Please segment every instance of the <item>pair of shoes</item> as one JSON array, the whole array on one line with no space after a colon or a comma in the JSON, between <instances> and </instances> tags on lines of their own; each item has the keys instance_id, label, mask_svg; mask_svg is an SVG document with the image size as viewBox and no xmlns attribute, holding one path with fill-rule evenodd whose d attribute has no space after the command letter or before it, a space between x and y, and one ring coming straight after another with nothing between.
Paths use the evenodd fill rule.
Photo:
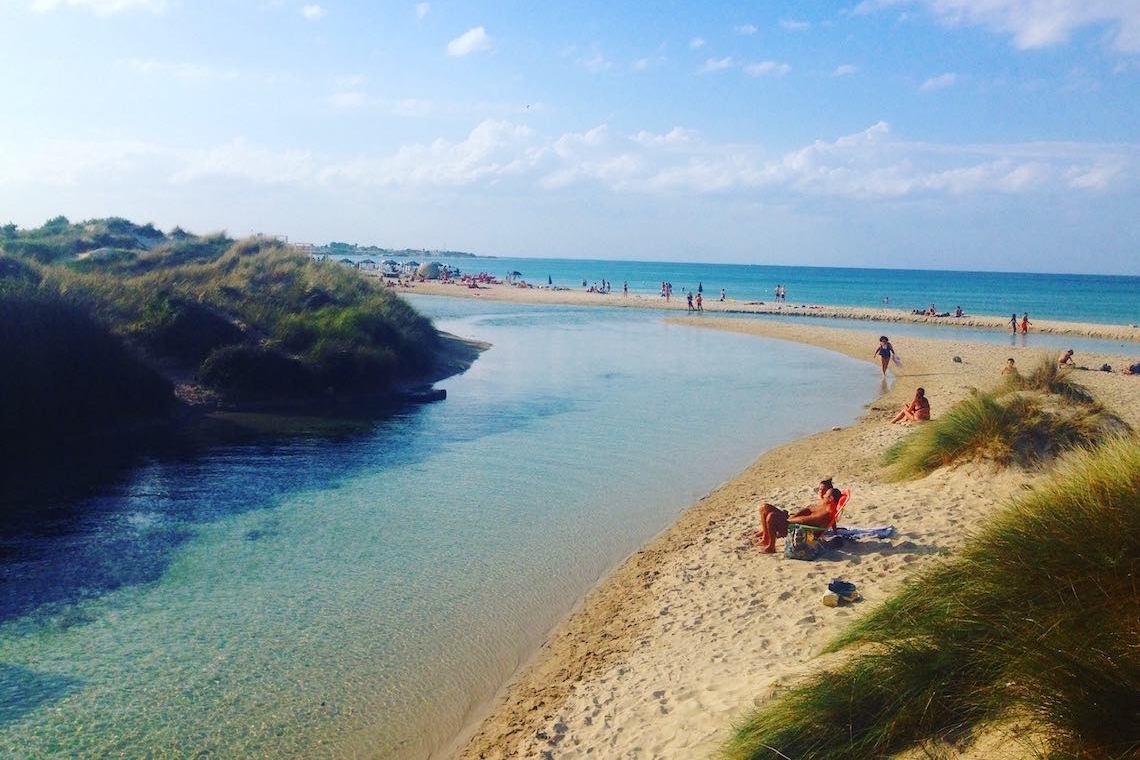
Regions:
<instances>
[{"instance_id":1,"label":"pair of shoes","mask_svg":"<svg viewBox=\"0 0 1140 760\"><path fill-rule=\"evenodd\" d=\"M839 595L844 595L853 593L856 589L856 585L850 582L837 579L833 579L828 585L828 590Z\"/></svg>"},{"instance_id":2,"label":"pair of shoes","mask_svg":"<svg viewBox=\"0 0 1140 760\"><path fill-rule=\"evenodd\" d=\"M862 597L858 592L855 584L845 581L837 579L833 579L828 585L828 589L839 601L851 603L858 600ZM831 607L836 605L827 605ZM827 601L825 597L825 605Z\"/></svg>"}]
</instances>

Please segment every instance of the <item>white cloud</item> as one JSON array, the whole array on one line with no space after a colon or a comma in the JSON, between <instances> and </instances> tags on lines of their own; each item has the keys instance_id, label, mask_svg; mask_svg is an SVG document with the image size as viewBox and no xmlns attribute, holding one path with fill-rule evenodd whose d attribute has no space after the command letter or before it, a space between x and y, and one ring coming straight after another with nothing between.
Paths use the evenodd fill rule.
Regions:
<instances>
[{"instance_id":1,"label":"white cloud","mask_svg":"<svg viewBox=\"0 0 1140 760\"><path fill-rule=\"evenodd\" d=\"M183 165L169 178L174 184L191 183L202 179L221 178L242 179L258 184L297 184L311 181L316 164L307 150L273 150L263 146L252 144L243 138L237 138L226 144L213 147L188 150L177 156Z\"/></svg>"},{"instance_id":2,"label":"white cloud","mask_svg":"<svg viewBox=\"0 0 1140 760\"><path fill-rule=\"evenodd\" d=\"M697 141L697 133L692 130L680 127L675 127L665 134L657 134L641 131L633 135L632 139L638 144L647 147L676 146L691 145Z\"/></svg>"},{"instance_id":3,"label":"white cloud","mask_svg":"<svg viewBox=\"0 0 1140 760\"><path fill-rule=\"evenodd\" d=\"M324 181L339 183L349 181L366 185L459 187L479 182L493 184L505 178L523 173L541 157L542 152L532 146L532 132L528 128L503 121L487 120L476 126L468 136L459 142L438 139L429 144L417 144L402 147L388 157L358 159L328 166L319 174Z\"/></svg>"},{"instance_id":4,"label":"white cloud","mask_svg":"<svg viewBox=\"0 0 1140 760\"><path fill-rule=\"evenodd\" d=\"M957 74L951 73L945 73L925 80L918 88L920 92L932 92L950 87L957 83L958 79Z\"/></svg>"},{"instance_id":5,"label":"white cloud","mask_svg":"<svg viewBox=\"0 0 1140 760\"><path fill-rule=\"evenodd\" d=\"M586 57L578 59L578 64L586 70L592 73L599 73L611 68L611 64L600 51L594 50Z\"/></svg>"},{"instance_id":6,"label":"white cloud","mask_svg":"<svg viewBox=\"0 0 1140 760\"><path fill-rule=\"evenodd\" d=\"M1067 180L1072 188L1080 190L1104 190L1115 180L1123 174L1123 163L1098 163L1090 166L1074 167L1067 172Z\"/></svg>"},{"instance_id":7,"label":"white cloud","mask_svg":"<svg viewBox=\"0 0 1140 760\"><path fill-rule=\"evenodd\" d=\"M328 99L329 106L340 110L356 110L370 105L370 100L365 93L355 90L344 90L333 93Z\"/></svg>"},{"instance_id":8,"label":"white cloud","mask_svg":"<svg viewBox=\"0 0 1140 760\"><path fill-rule=\"evenodd\" d=\"M750 76L756 77L767 76L782 77L791 71L791 66L786 63L782 63L774 61L765 61L751 64L744 65L744 72Z\"/></svg>"},{"instance_id":9,"label":"white cloud","mask_svg":"<svg viewBox=\"0 0 1140 760\"><path fill-rule=\"evenodd\" d=\"M734 33L741 36L749 36L754 35L760 30L755 25L749 24L739 25L734 27Z\"/></svg>"},{"instance_id":10,"label":"white cloud","mask_svg":"<svg viewBox=\"0 0 1140 760\"><path fill-rule=\"evenodd\" d=\"M618 135L604 123L584 131L544 136L511 121L488 119L477 124L466 136L405 145L383 153L340 160L299 149L276 149L238 137L225 143L186 149L163 144L112 140L76 141L42 140L0 155L0 188L11 195L32 187L128 186L143 178L163 184L189 186L221 180L310 189L321 182L338 187L462 188L477 185L482 193L503 186L511 193L584 189L624 194L702 195L731 193L746 198L812 199L833 198L858 202L914 198L1007 195L1031 196L1113 192L1140 187L1140 146L1096 143L934 144L899 140L884 121L859 132L773 154L760 144L706 143L696 131L679 126L662 133L646 131Z\"/></svg>"},{"instance_id":11,"label":"white cloud","mask_svg":"<svg viewBox=\"0 0 1140 760\"><path fill-rule=\"evenodd\" d=\"M431 8L429 2L420 2L415 5L414 11L417 21L422 20L430 13Z\"/></svg>"},{"instance_id":12,"label":"white cloud","mask_svg":"<svg viewBox=\"0 0 1140 760\"><path fill-rule=\"evenodd\" d=\"M476 26L448 43L447 48L448 55L455 57L462 57L472 53L481 52L491 49L492 43L483 26Z\"/></svg>"},{"instance_id":13,"label":"white cloud","mask_svg":"<svg viewBox=\"0 0 1140 760\"><path fill-rule=\"evenodd\" d=\"M711 73L721 71L732 67L735 65L732 57L725 57L720 59L707 59L699 71L702 73Z\"/></svg>"},{"instance_id":14,"label":"white cloud","mask_svg":"<svg viewBox=\"0 0 1140 760\"><path fill-rule=\"evenodd\" d=\"M167 0L33 0L31 7L34 12L51 12L62 6L89 10L97 15L104 16L126 11L137 10L149 11L153 13L160 13L165 11L167 7Z\"/></svg>"},{"instance_id":15,"label":"white cloud","mask_svg":"<svg viewBox=\"0 0 1140 760\"><path fill-rule=\"evenodd\" d=\"M325 16L327 12L321 5L313 4L303 5L300 11L301 15L306 19L312 21L319 20Z\"/></svg>"},{"instance_id":16,"label":"white cloud","mask_svg":"<svg viewBox=\"0 0 1140 760\"><path fill-rule=\"evenodd\" d=\"M224 79L233 79L238 76L236 72L216 69L212 67L199 64L180 62L182 63L139 59L129 59L119 62L140 75L177 79L184 82L200 82Z\"/></svg>"},{"instance_id":17,"label":"white cloud","mask_svg":"<svg viewBox=\"0 0 1140 760\"><path fill-rule=\"evenodd\" d=\"M856 12L868 13L881 8L916 5L926 7L943 23L952 26L980 26L995 32L1011 35L1018 49L1032 49L1053 46L1067 42L1076 31L1090 27L1101 27L1107 29L1111 47L1121 52L1132 54L1140 53L1140 3L1133 0L928 0L865 0L856 7Z\"/></svg>"},{"instance_id":18,"label":"white cloud","mask_svg":"<svg viewBox=\"0 0 1140 760\"><path fill-rule=\"evenodd\" d=\"M690 49L698 49L704 46L706 42L703 38L699 37L695 37L690 40L689 45Z\"/></svg>"},{"instance_id":19,"label":"white cloud","mask_svg":"<svg viewBox=\"0 0 1140 760\"><path fill-rule=\"evenodd\" d=\"M805 21L795 20L788 19L790 20L781 20L779 23L782 28L788 31L805 31L810 29L810 23Z\"/></svg>"},{"instance_id":20,"label":"white cloud","mask_svg":"<svg viewBox=\"0 0 1140 760\"><path fill-rule=\"evenodd\" d=\"M833 72L833 76L840 77L853 75L858 72L858 68L852 64L840 64Z\"/></svg>"}]
</instances>

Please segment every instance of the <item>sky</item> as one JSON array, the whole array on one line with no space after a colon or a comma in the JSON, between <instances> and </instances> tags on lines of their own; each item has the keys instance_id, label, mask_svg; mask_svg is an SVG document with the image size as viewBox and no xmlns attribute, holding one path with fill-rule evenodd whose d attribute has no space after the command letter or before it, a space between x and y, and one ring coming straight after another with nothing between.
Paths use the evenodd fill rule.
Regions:
<instances>
[{"instance_id":1,"label":"sky","mask_svg":"<svg viewBox=\"0 0 1140 760\"><path fill-rule=\"evenodd\" d=\"M29 230L60 214L74 222L111 216L199 233L276 234L296 243L344 242L393 248L446 249L481 255L1140 275L1140 0L854 0L850 2L588 1L566 2L299 2L255 0L0 0L0 220Z\"/></svg>"}]
</instances>

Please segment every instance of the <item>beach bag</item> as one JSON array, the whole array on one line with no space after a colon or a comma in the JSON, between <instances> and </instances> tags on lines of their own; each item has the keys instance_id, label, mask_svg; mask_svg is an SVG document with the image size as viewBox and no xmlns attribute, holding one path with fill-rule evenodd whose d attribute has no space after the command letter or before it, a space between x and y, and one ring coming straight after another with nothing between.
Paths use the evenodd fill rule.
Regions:
<instances>
[{"instance_id":1,"label":"beach bag","mask_svg":"<svg viewBox=\"0 0 1140 760\"><path fill-rule=\"evenodd\" d=\"M811 530L795 524L788 526L788 531L784 545L784 553L786 559L813 560L823 552L824 548L819 531Z\"/></svg>"}]
</instances>

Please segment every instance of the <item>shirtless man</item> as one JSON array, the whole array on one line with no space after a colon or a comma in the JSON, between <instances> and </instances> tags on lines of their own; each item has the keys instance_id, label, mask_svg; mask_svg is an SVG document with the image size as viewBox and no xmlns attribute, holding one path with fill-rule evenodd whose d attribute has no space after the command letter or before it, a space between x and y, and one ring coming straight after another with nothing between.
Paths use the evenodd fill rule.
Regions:
<instances>
[{"instance_id":1,"label":"shirtless man","mask_svg":"<svg viewBox=\"0 0 1140 760\"><path fill-rule=\"evenodd\" d=\"M775 539L786 537L789 524L798 524L824 528L828 527L835 512L842 494L840 490L833 487L831 479L826 479L820 482L819 493L820 497L817 503L804 508L791 515L786 511L767 503L762 503L759 513L761 528L755 535L756 542L764 553L775 553Z\"/></svg>"}]
</instances>

